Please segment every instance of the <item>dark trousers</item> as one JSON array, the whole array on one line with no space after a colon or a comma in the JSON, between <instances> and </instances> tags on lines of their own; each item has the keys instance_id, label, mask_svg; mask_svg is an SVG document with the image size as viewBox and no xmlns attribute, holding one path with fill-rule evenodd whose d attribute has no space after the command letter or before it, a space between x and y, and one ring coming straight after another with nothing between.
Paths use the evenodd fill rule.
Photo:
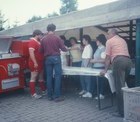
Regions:
<instances>
[{"instance_id":1,"label":"dark trousers","mask_svg":"<svg viewBox=\"0 0 140 122\"><path fill-rule=\"evenodd\" d=\"M104 88L105 84L105 82L108 80L104 77L100 77L98 78L99 88L99 94L100 94L104 95L104 91L105 87ZM92 80L91 83L92 88L91 86L92 92L94 94L95 94L97 90L97 88L96 90L97 86L96 77L94 76L90 79Z\"/></svg>"},{"instance_id":2,"label":"dark trousers","mask_svg":"<svg viewBox=\"0 0 140 122\"><path fill-rule=\"evenodd\" d=\"M117 56L113 61L112 66L113 70L113 74L115 83L116 91L117 102L117 106L119 114L123 115L124 113L124 108L123 95L123 91L120 89L125 86L125 82L127 83L129 79L128 78L131 68L132 63L130 58L123 56Z\"/></svg>"},{"instance_id":3,"label":"dark trousers","mask_svg":"<svg viewBox=\"0 0 140 122\"><path fill-rule=\"evenodd\" d=\"M79 89L80 87L80 76L76 75L74 76L72 76L72 81L74 81L74 86ZM77 62L72 62L72 66L75 67L81 67L81 61Z\"/></svg>"}]
</instances>

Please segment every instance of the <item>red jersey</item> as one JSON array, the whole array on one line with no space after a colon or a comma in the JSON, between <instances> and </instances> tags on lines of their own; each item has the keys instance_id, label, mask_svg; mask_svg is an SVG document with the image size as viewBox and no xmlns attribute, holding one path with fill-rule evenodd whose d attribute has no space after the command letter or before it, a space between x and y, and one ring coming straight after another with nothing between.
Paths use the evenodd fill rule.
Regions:
<instances>
[{"instance_id":1,"label":"red jersey","mask_svg":"<svg viewBox=\"0 0 140 122\"><path fill-rule=\"evenodd\" d=\"M35 50L34 51L35 57L37 61L41 61L45 58L42 57L44 57L42 53L41 54L39 50L40 48L40 42L39 42L36 40L35 39L31 39L31 41L30 41L28 46L29 48L30 50L30 48ZM30 58L30 60L31 60L31 59Z\"/></svg>"},{"instance_id":2,"label":"red jersey","mask_svg":"<svg viewBox=\"0 0 140 122\"><path fill-rule=\"evenodd\" d=\"M34 64L32 60L31 59L30 57L29 59L29 67L31 71L39 71L40 72L43 68L43 63L44 57L42 53L41 54L39 50L40 48L40 42L39 42L33 38L33 39L30 40L28 47L29 49L33 49L34 50L34 54L37 62L38 64L38 68L34 68Z\"/></svg>"}]
</instances>

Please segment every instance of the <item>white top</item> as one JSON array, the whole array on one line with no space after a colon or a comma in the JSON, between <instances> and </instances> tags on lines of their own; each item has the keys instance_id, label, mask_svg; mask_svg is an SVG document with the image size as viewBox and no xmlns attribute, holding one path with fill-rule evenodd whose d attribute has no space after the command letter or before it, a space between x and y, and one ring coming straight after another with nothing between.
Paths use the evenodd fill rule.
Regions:
<instances>
[{"instance_id":1,"label":"white top","mask_svg":"<svg viewBox=\"0 0 140 122\"><path fill-rule=\"evenodd\" d=\"M61 55L61 60L62 68L64 66L68 66L68 63L66 58L69 54L68 50L67 52L60 51Z\"/></svg>"},{"instance_id":2,"label":"white top","mask_svg":"<svg viewBox=\"0 0 140 122\"><path fill-rule=\"evenodd\" d=\"M88 59L92 58L93 52L92 48L90 44L89 44L85 46L82 54L82 58L84 59Z\"/></svg>"}]
</instances>

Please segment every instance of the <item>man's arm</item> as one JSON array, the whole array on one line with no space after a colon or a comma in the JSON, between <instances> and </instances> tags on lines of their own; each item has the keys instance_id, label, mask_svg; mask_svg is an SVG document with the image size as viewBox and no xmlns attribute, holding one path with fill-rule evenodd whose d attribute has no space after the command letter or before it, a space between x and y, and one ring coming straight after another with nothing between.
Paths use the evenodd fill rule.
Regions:
<instances>
[{"instance_id":1,"label":"man's arm","mask_svg":"<svg viewBox=\"0 0 140 122\"><path fill-rule=\"evenodd\" d=\"M62 39L58 38L59 40L59 48L63 51L65 52L68 51L64 44L61 40Z\"/></svg>"},{"instance_id":2,"label":"man's arm","mask_svg":"<svg viewBox=\"0 0 140 122\"><path fill-rule=\"evenodd\" d=\"M38 65L34 54L34 50L35 49L29 48L29 53L30 57L34 64L34 66L35 68L39 66Z\"/></svg>"},{"instance_id":3,"label":"man's arm","mask_svg":"<svg viewBox=\"0 0 140 122\"><path fill-rule=\"evenodd\" d=\"M105 62L105 70L107 73L108 67L109 69L111 57L108 55L106 55Z\"/></svg>"}]
</instances>

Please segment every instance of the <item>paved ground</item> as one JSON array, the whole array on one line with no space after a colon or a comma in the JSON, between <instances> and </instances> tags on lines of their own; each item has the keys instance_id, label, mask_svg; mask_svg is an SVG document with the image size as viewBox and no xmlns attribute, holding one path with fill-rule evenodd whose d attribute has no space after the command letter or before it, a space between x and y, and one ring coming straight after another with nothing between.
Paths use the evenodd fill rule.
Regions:
<instances>
[{"instance_id":1,"label":"paved ground","mask_svg":"<svg viewBox=\"0 0 140 122\"><path fill-rule=\"evenodd\" d=\"M6 94L0 96L0 122L123 122L123 118L117 118L112 116L111 113L115 111L115 107L113 107L102 110L99 111L97 105L97 101L93 99L87 99L81 98L77 95L75 91L67 90L64 95L65 95L65 101L57 103L53 101L48 101L45 96L43 99L35 100L30 97L28 88L23 92L21 93L17 92ZM102 105L109 104L109 99L105 99L107 100L102 100Z\"/></svg>"}]
</instances>

